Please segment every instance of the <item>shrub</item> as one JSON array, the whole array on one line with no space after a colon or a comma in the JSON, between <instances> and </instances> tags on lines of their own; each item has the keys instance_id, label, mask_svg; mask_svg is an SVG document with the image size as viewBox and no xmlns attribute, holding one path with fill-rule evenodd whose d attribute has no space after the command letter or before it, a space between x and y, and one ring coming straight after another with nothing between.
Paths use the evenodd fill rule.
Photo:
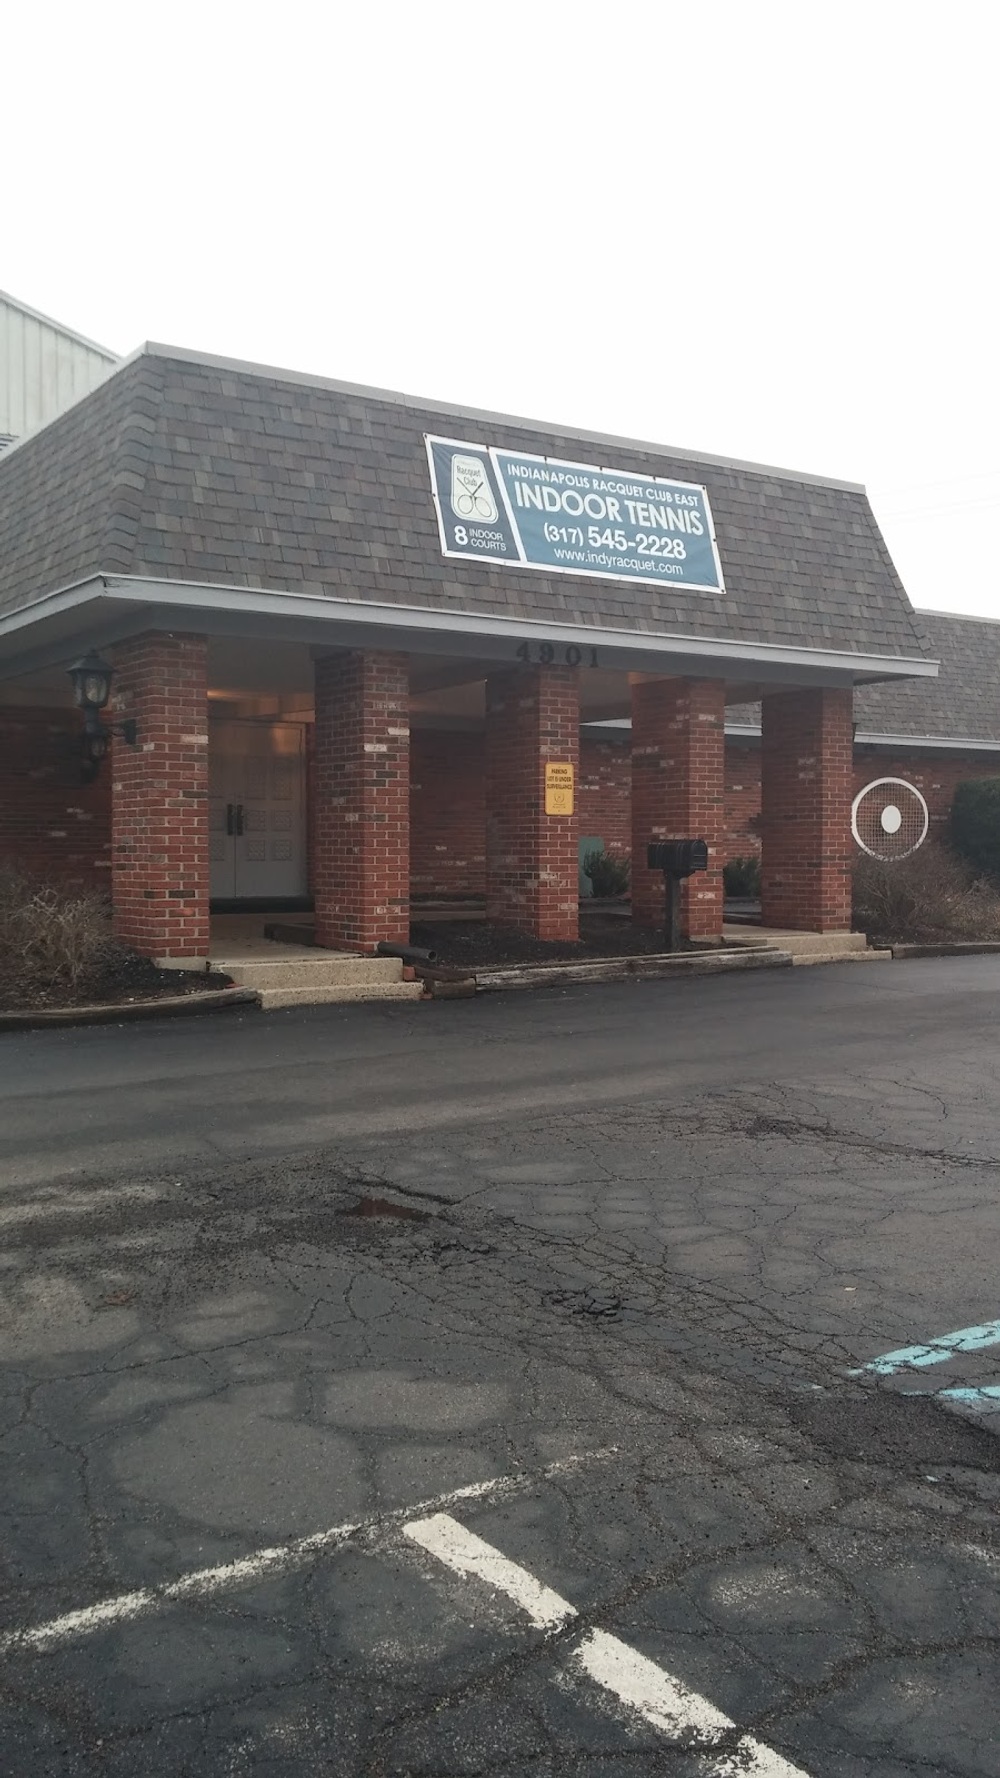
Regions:
<instances>
[{"instance_id":1,"label":"shrub","mask_svg":"<svg viewBox=\"0 0 1000 1778\"><path fill-rule=\"evenodd\" d=\"M583 873L590 879L594 896L600 898L607 898L622 895L628 891L630 882L630 862L627 856L606 851L595 850L586 854L583 861Z\"/></svg>"},{"instance_id":2,"label":"shrub","mask_svg":"<svg viewBox=\"0 0 1000 1778\"><path fill-rule=\"evenodd\" d=\"M90 980L96 980L120 950L112 938L105 904L100 895L42 884L13 867L0 868L0 1002L10 1005L63 997L73 1000Z\"/></svg>"},{"instance_id":3,"label":"shrub","mask_svg":"<svg viewBox=\"0 0 1000 1778\"><path fill-rule=\"evenodd\" d=\"M760 861L755 855L735 857L724 866L723 871L724 892L726 896L741 899L758 899L760 895Z\"/></svg>"},{"instance_id":4,"label":"shrub","mask_svg":"<svg viewBox=\"0 0 1000 1778\"><path fill-rule=\"evenodd\" d=\"M956 788L951 813L951 837L954 848L975 870L1000 880L1000 777L962 782Z\"/></svg>"},{"instance_id":5,"label":"shrub","mask_svg":"<svg viewBox=\"0 0 1000 1778\"><path fill-rule=\"evenodd\" d=\"M975 875L963 861L941 846L927 843L909 856L895 860L881 860L860 853L854 868L854 924L871 937L891 942L1000 940L1000 894L991 882Z\"/></svg>"}]
</instances>

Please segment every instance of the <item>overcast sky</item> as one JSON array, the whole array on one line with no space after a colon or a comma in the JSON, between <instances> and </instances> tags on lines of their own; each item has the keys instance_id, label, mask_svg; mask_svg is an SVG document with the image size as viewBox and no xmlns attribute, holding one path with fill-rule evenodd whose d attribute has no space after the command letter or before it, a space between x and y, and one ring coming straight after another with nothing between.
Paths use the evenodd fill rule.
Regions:
<instances>
[{"instance_id":1,"label":"overcast sky","mask_svg":"<svg viewBox=\"0 0 1000 1778\"><path fill-rule=\"evenodd\" d=\"M473 0L326 0L326 4L172 0L170 7L59 1L5 18L4 153L0 288L122 353L150 339L491 408L865 482L913 603L1000 616L995 536L1000 516L997 229L997 6L984 0L883 0L606 3L554 0L498 8Z\"/></svg>"}]
</instances>

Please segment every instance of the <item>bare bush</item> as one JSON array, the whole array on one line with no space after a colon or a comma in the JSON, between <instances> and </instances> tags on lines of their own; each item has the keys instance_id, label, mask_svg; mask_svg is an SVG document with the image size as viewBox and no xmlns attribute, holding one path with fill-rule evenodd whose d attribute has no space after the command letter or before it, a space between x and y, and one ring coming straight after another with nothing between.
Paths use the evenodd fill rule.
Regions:
<instances>
[{"instance_id":1,"label":"bare bush","mask_svg":"<svg viewBox=\"0 0 1000 1778\"><path fill-rule=\"evenodd\" d=\"M626 894L629 888L631 867L629 856L606 850L596 850L586 853L583 862L583 872L591 881L593 896L600 898L611 898Z\"/></svg>"},{"instance_id":2,"label":"bare bush","mask_svg":"<svg viewBox=\"0 0 1000 1778\"><path fill-rule=\"evenodd\" d=\"M13 1005L56 999L75 1000L91 981L97 981L121 949L112 938L106 904L99 894L57 887L37 881L14 867L0 868L0 1004Z\"/></svg>"},{"instance_id":3,"label":"bare bush","mask_svg":"<svg viewBox=\"0 0 1000 1778\"><path fill-rule=\"evenodd\" d=\"M1000 891L987 879L978 877L946 848L929 842L905 858L884 861L860 853L854 867L854 924L872 938L900 942L1000 940Z\"/></svg>"}]
</instances>

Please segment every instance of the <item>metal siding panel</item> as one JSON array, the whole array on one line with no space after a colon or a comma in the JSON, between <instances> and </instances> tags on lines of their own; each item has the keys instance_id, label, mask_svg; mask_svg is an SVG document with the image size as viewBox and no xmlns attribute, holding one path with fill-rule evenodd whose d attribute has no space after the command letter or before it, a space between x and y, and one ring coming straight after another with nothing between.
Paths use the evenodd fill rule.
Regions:
<instances>
[{"instance_id":1,"label":"metal siding panel","mask_svg":"<svg viewBox=\"0 0 1000 1778\"><path fill-rule=\"evenodd\" d=\"M87 393L115 367L99 354L37 317L0 298L0 432L19 437L50 420Z\"/></svg>"},{"instance_id":2,"label":"metal siding panel","mask_svg":"<svg viewBox=\"0 0 1000 1778\"><path fill-rule=\"evenodd\" d=\"M41 363L40 336L37 323L30 317L25 317L22 330L22 372L20 397L23 430L28 431L37 424L37 415L40 405Z\"/></svg>"},{"instance_id":3,"label":"metal siding panel","mask_svg":"<svg viewBox=\"0 0 1000 1778\"><path fill-rule=\"evenodd\" d=\"M36 329L37 347L37 382L34 393L34 407L31 418L32 426L40 424L45 416L58 410L59 401L59 346L45 327L39 324Z\"/></svg>"},{"instance_id":4,"label":"metal siding panel","mask_svg":"<svg viewBox=\"0 0 1000 1778\"><path fill-rule=\"evenodd\" d=\"M12 362L10 336L10 311L6 304L0 303L0 435L14 433L11 423L10 406L11 368Z\"/></svg>"},{"instance_id":5,"label":"metal siding panel","mask_svg":"<svg viewBox=\"0 0 1000 1778\"><path fill-rule=\"evenodd\" d=\"M62 409L71 403L77 396L75 355L71 348L70 342L56 335L51 341L49 351L55 370L52 398L57 408Z\"/></svg>"}]
</instances>

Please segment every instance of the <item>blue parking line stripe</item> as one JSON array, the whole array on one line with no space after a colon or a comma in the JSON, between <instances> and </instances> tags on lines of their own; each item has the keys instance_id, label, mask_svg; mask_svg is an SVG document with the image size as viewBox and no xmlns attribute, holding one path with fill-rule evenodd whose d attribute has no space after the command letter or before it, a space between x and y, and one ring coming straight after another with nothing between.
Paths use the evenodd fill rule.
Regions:
<instances>
[{"instance_id":1,"label":"blue parking line stripe","mask_svg":"<svg viewBox=\"0 0 1000 1778\"><path fill-rule=\"evenodd\" d=\"M990 1386L951 1388L935 1392L937 1398L960 1401L967 1405L989 1404L996 1402L1000 1407L1000 1386Z\"/></svg>"},{"instance_id":2,"label":"blue parking line stripe","mask_svg":"<svg viewBox=\"0 0 1000 1778\"><path fill-rule=\"evenodd\" d=\"M891 1375L898 1371L923 1367L945 1362L956 1353L980 1350L1000 1343L1000 1319L937 1337L925 1344L892 1351L848 1373L852 1377L866 1374Z\"/></svg>"}]
</instances>

